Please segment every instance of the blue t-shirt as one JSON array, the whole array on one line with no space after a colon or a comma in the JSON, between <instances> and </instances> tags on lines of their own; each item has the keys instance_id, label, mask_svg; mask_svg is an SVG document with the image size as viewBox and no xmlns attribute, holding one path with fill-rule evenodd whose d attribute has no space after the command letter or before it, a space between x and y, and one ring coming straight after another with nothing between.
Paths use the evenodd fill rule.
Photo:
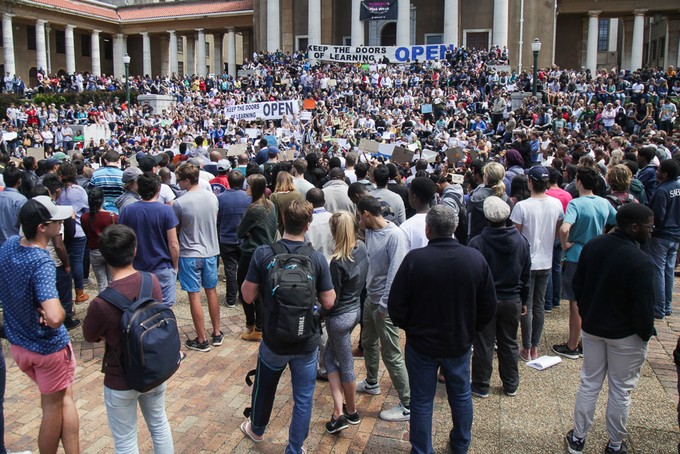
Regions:
<instances>
[{"instance_id":1,"label":"blue t-shirt","mask_svg":"<svg viewBox=\"0 0 680 454\"><path fill-rule=\"evenodd\" d=\"M576 263L585 244L596 236L603 234L606 225L616 225L616 211L610 203L604 198L597 196L582 196L572 200L568 203L563 222L571 224L568 240L574 245L566 251L565 261Z\"/></svg>"},{"instance_id":2,"label":"blue t-shirt","mask_svg":"<svg viewBox=\"0 0 680 454\"><path fill-rule=\"evenodd\" d=\"M131 227L136 233L138 242L137 251L134 261L134 269L151 272L173 267L167 241L167 231L174 228L179 224L173 209L168 205L158 202L146 202L142 201L128 205L119 217L119 223Z\"/></svg>"},{"instance_id":3,"label":"blue t-shirt","mask_svg":"<svg viewBox=\"0 0 680 454\"><path fill-rule=\"evenodd\" d=\"M40 316L37 310L44 301L59 297L56 286L56 267L48 251L37 247L28 247L20 245L20 236L13 236L0 247L0 278L0 299L3 303L5 332L10 343L39 354L46 355L62 350L70 341L67 330L63 325L55 329L39 323Z\"/></svg>"}]
</instances>

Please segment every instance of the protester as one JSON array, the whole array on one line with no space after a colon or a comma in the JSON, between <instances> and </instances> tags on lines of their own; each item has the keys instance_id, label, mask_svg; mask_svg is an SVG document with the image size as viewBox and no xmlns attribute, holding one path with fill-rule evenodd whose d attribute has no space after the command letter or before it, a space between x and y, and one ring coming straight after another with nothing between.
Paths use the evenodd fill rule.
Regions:
<instances>
[{"instance_id":1,"label":"protester","mask_svg":"<svg viewBox=\"0 0 680 454\"><path fill-rule=\"evenodd\" d=\"M409 252L401 263L392 283L388 301L389 319L406 332L406 361L411 392L410 411L410 440L413 452L432 453L432 423L433 401L436 389L437 368L442 367L454 425L449 438L450 448L455 452L466 452L471 440L473 412L470 390L470 351L476 332L484 328L492 319L496 306L496 297L493 277L485 260L479 252L461 245L452 237L456 227L456 220L450 208L440 205L431 209L426 216L426 230L429 241L428 246ZM375 203L368 197L358 203L364 217L364 208L369 208L368 201ZM369 245L369 259L373 259ZM368 343L363 344L368 354ZM422 310L427 305L431 310Z\"/></svg>"},{"instance_id":2,"label":"protester","mask_svg":"<svg viewBox=\"0 0 680 454\"><path fill-rule=\"evenodd\" d=\"M111 277L110 272L99 250L100 237L104 230L109 226L118 223L118 217L115 213L104 210L103 205L104 200L103 191L99 188L92 188L88 195L88 212L81 215L81 225L87 237L87 243L89 251L90 261L96 278L98 290L100 293L107 287Z\"/></svg>"},{"instance_id":3,"label":"protester","mask_svg":"<svg viewBox=\"0 0 680 454\"><path fill-rule=\"evenodd\" d=\"M26 203L27 199L19 190L21 183L21 171L15 165L11 165L5 169L3 174L5 186L3 191L0 194L0 246L11 237L19 234L19 230L20 224L18 216L21 207Z\"/></svg>"}]
</instances>

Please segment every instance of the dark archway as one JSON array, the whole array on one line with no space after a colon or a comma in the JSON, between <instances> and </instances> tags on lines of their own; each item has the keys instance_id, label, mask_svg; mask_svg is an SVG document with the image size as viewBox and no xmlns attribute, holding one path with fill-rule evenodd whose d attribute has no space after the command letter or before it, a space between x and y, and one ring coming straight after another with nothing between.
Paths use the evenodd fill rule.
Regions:
<instances>
[{"instance_id":1,"label":"dark archway","mask_svg":"<svg viewBox=\"0 0 680 454\"><path fill-rule=\"evenodd\" d=\"M32 87L36 87L38 84L37 72L37 68L32 66L29 70L29 83L28 85Z\"/></svg>"},{"instance_id":2,"label":"dark archway","mask_svg":"<svg viewBox=\"0 0 680 454\"><path fill-rule=\"evenodd\" d=\"M380 38L380 46L396 46L396 22L390 22L383 27L381 31Z\"/></svg>"}]
</instances>

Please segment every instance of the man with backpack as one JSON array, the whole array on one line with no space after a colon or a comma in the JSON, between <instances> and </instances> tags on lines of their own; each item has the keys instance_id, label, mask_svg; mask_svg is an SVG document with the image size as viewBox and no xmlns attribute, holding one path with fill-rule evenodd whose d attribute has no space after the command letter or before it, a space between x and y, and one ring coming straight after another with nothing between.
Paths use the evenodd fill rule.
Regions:
<instances>
[{"instance_id":1,"label":"man with backpack","mask_svg":"<svg viewBox=\"0 0 680 454\"><path fill-rule=\"evenodd\" d=\"M106 347L103 360L104 384L104 393L108 422L112 435L116 452L137 452L137 404L138 402L152 437L155 453L174 453L172 434L165 410L166 380L177 370L180 360L180 344L176 321L169 306L156 302L162 300L161 287L157 278L151 273L136 271L133 266L137 244L136 236L132 228L122 225L112 225L102 232L99 249L111 272L112 279L108 288L91 302L83 326L83 338L89 342L105 341ZM147 314L155 308L160 310L152 315L159 317L158 328L145 330L144 354L154 359L141 364L137 356L128 352L137 350L126 346L134 347L138 338L122 334L121 320L132 314L137 302L141 302L140 310ZM139 319L149 319L147 315Z\"/></svg>"},{"instance_id":2,"label":"man with backpack","mask_svg":"<svg viewBox=\"0 0 680 454\"><path fill-rule=\"evenodd\" d=\"M284 213L284 232L282 240L271 245L259 246L255 251L245 280L241 288L242 299L249 305L261 294L263 301L263 339L260 345L250 408L244 413L249 419L243 422L240 427L244 434L256 443L261 442L270 417L279 379L286 367L290 365L294 404L293 414L289 432L289 441L285 453L298 454L304 451L302 446L308 434L312 411L313 396L316 380L320 333L317 315L320 306L327 311L334 307L335 293L327 261L323 255L304 242L305 234L313 217L313 209L310 203L295 200Z\"/></svg>"}]
</instances>

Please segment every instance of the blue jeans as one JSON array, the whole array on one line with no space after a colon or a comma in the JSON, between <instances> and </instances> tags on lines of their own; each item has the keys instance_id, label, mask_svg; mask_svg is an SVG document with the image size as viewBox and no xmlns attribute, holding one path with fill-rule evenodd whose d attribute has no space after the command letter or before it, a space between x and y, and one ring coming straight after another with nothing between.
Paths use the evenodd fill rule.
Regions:
<instances>
[{"instance_id":1,"label":"blue jeans","mask_svg":"<svg viewBox=\"0 0 680 454\"><path fill-rule=\"evenodd\" d=\"M83 276L83 262L84 254L87 243L87 237L77 237L79 238L74 238L68 248L69 263L71 267L72 276L76 289L84 289Z\"/></svg>"},{"instance_id":2,"label":"blue jeans","mask_svg":"<svg viewBox=\"0 0 680 454\"><path fill-rule=\"evenodd\" d=\"M562 253L560 241L556 239L553 251L552 271L547 284L545 300L545 310L550 310L554 307L559 307L561 299L561 281L562 265L561 263Z\"/></svg>"},{"instance_id":3,"label":"blue jeans","mask_svg":"<svg viewBox=\"0 0 680 454\"><path fill-rule=\"evenodd\" d=\"M410 345L407 338L406 349L406 366L408 371L411 392L410 409L410 440L412 447L412 453L421 454L433 454L432 439L432 424L433 402L437 386L437 369L441 367L445 380L448 399L452 414L453 428L450 433L450 447L454 453L466 453L471 440L471 430L473 418L473 407L470 388L470 349L460 357L450 358L432 358L417 353Z\"/></svg>"},{"instance_id":4,"label":"blue jeans","mask_svg":"<svg viewBox=\"0 0 680 454\"><path fill-rule=\"evenodd\" d=\"M143 393L133 390L120 391L104 387L104 393L108 422L114 441L115 454L139 454L137 431L137 402L140 407L153 441L155 454L172 454L174 450L172 435L165 411L165 394L167 382L147 392Z\"/></svg>"},{"instance_id":5,"label":"blue jeans","mask_svg":"<svg viewBox=\"0 0 680 454\"><path fill-rule=\"evenodd\" d=\"M4 355L2 350L2 346L0 344L0 454L7 454L4 441L4 399L6 384L6 367Z\"/></svg>"},{"instance_id":6,"label":"blue jeans","mask_svg":"<svg viewBox=\"0 0 680 454\"><path fill-rule=\"evenodd\" d=\"M56 286L61 304L65 312L66 319L73 317L73 292L71 280L72 278L72 272L67 273L63 265L56 268Z\"/></svg>"},{"instance_id":7,"label":"blue jeans","mask_svg":"<svg viewBox=\"0 0 680 454\"><path fill-rule=\"evenodd\" d=\"M176 288L177 276L173 268L166 268L164 269L158 269L153 271L153 274L158 278L162 292L162 302L171 306L175 304L176 300Z\"/></svg>"},{"instance_id":8,"label":"blue jeans","mask_svg":"<svg viewBox=\"0 0 680 454\"><path fill-rule=\"evenodd\" d=\"M654 265L655 306L655 316L660 317L672 314L672 296L674 276L674 270L679 242L665 238L651 237L645 246L645 250L649 256Z\"/></svg>"},{"instance_id":9,"label":"blue jeans","mask_svg":"<svg viewBox=\"0 0 680 454\"><path fill-rule=\"evenodd\" d=\"M289 431L289 441L285 451L286 454L301 454L304 441L308 435L312 411L313 397L316 381L318 354L318 348L311 353L296 355L278 355L271 351L264 341L260 343L259 354L260 360L267 364L271 369L280 369L289 366L291 371L291 378L294 402L293 413ZM265 427L257 427L253 425L252 429L254 433L260 436L264 434ZM257 402L258 396L266 396L267 392L254 396L253 409L262 404Z\"/></svg>"}]
</instances>

